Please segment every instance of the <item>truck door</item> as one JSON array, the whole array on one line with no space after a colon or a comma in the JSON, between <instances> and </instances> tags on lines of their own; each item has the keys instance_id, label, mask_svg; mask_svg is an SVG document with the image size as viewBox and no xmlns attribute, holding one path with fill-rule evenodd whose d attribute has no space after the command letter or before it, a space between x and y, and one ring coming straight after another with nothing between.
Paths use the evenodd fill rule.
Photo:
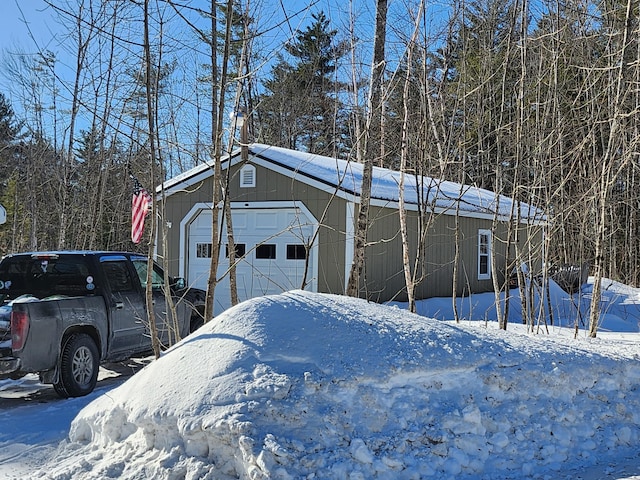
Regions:
<instances>
[{"instance_id":1,"label":"truck door","mask_svg":"<svg viewBox=\"0 0 640 480\"><path fill-rule=\"evenodd\" d=\"M169 286L165 286L164 279L164 275L162 269L154 263L152 275L151 279L152 283L152 291L157 334L161 345L166 348L176 342L178 337L176 332L183 328L182 324L185 318L184 305L183 301L177 308L179 317L179 321L175 322L171 320L171 315L167 315L167 308L165 298L165 293L170 294ZM133 257L132 261L137 272L144 296L144 290L146 289L148 262L146 257ZM147 328L147 335L150 339L150 332Z\"/></svg>"},{"instance_id":2,"label":"truck door","mask_svg":"<svg viewBox=\"0 0 640 480\"><path fill-rule=\"evenodd\" d=\"M116 354L143 350L144 345L149 342L145 335L146 313L144 299L141 295L132 275L127 257L101 257L101 266L111 291L110 298L105 298L110 307L111 319L110 340L112 353Z\"/></svg>"}]
</instances>

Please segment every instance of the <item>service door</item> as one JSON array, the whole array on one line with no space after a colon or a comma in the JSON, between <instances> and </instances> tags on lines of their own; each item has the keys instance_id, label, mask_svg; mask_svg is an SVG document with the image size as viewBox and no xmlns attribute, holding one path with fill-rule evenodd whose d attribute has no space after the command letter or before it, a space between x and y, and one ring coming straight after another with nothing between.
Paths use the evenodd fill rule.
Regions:
<instances>
[{"instance_id":1,"label":"service door","mask_svg":"<svg viewBox=\"0 0 640 480\"><path fill-rule=\"evenodd\" d=\"M316 266L315 249L308 247L316 228L316 223L298 208L250 208L233 210L232 217L236 256L241 259L237 261L236 272L239 301L259 296L278 293L301 288L305 273L305 266L308 265L307 282L312 282L305 289L315 290ZM190 285L206 289L211 256L211 210L202 210L189 226L188 273L187 277ZM228 245L224 227L218 274L220 280L215 293L216 302L215 313L219 313L231 305L228 272L229 268Z\"/></svg>"}]
</instances>

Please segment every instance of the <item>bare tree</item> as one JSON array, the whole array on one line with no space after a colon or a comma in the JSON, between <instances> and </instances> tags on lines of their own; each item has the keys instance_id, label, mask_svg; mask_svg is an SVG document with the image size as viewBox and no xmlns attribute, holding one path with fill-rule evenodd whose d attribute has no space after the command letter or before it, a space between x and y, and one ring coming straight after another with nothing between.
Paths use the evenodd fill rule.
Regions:
<instances>
[{"instance_id":1,"label":"bare tree","mask_svg":"<svg viewBox=\"0 0 640 480\"><path fill-rule=\"evenodd\" d=\"M363 169L360 193L360 200L354 242L354 256L345 293L351 296L358 296L360 288L360 276L364 268L370 204L373 166L380 157L382 139L378 142L370 142L374 129L380 128L382 103L382 88L385 69L385 53L387 9L387 0L376 0L376 18L372 68L369 95L367 118L365 129L363 155Z\"/></svg>"},{"instance_id":2,"label":"bare tree","mask_svg":"<svg viewBox=\"0 0 640 480\"><path fill-rule=\"evenodd\" d=\"M144 67L146 71L146 99L148 126L149 165L151 178L154 178L157 140L155 126L155 116L153 92L157 92L157 86L152 83L154 78L159 78L153 74L153 69L150 40L150 23L149 0L144 0ZM153 286L153 256L155 245L153 234L156 229L156 209L155 202L152 202L150 216L151 220L149 241L148 246L148 259L146 283L146 301L147 317L152 343L152 348L157 359L160 355L160 346L156 322L152 288Z\"/></svg>"},{"instance_id":3,"label":"bare tree","mask_svg":"<svg viewBox=\"0 0 640 480\"><path fill-rule=\"evenodd\" d=\"M231 27L233 12L233 0L228 0L226 10L226 16L225 41L222 62L222 69L218 77L217 72L217 43L215 39L217 34L217 21L216 2L211 2L212 27L211 38L211 50L212 72L217 74L212 77L212 117L212 134L214 142L214 180L212 214L212 252L211 263L207 285L207 294L205 306L205 322L213 318L214 306L214 294L217 283L219 256L221 241L221 229L219 223L221 196L225 188L221 167L223 134L222 121L224 110L224 101L228 83L228 69L230 50ZM218 93L214 93L216 81L219 85ZM226 203L228 198L223 199ZM227 227L229 231L232 227Z\"/></svg>"},{"instance_id":4,"label":"bare tree","mask_svg":"<svg viewBox=\"0 0 640 480\"><path fill-rule=\"evenodd\" d=\"M612 69L615 73L613 87L612 105L613 107L609 121L609 130L608 139L601 163L601 170L595 199L596 211L596 238L594 252L595 256L594 265L594 282L590 306L589 337L596 337L600 318L600 308L602 279L605 267L605 244L607 240L607 218L609 211L609 201L611 193L619 173L632 158L626 154L619 158L622 130L622 118L625 113L624 103L625 97L625 76L627 68L625 60L627 55L628 39L631 34L631 14L634 4L631 0L627 0L621 40L617 55L612 55Z\"/></svg>"},{"instance_id":5,"label":"bare tree","mask_svg":"<svg viewBox=\"0 0 640 480\"><path fill-rule=\"evenodd\" d=\"M411 75L411 67L413 63L413 53L415 45L419 32L419 26L422 19L422 11L424 7L424 1L421 0L415 20L414 30L408 42L406 58L407 67L403 90L403 117L402 134L400 175L399 192L399 210L403 257L403 268L409 306L409 311L416 312L415 294L416 280L414 272L411 271L410 250L407 223L407 213L405 207L405 173L407 169L407 164L409 152L408 126L409 120L409 90ZM423 242L423 238L418 237L416 244L419 252L420 249L419 245Z\"/></svg>"}]
</instances>

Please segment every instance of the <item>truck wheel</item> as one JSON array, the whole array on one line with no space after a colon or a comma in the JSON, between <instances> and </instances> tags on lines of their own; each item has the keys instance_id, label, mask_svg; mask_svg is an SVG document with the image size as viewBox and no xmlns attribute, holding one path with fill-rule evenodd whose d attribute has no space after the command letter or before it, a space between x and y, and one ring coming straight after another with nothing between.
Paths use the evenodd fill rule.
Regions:
<instances>
[{"instance_id":1,"label":"truck wheel","mask_svg":"<svg viewBox=\"0 0 640 480\"><path fill-rule=\"evenodd\" d=\"M80 333L70 336L64 346L61 354L58 381L54 385L55 390L62 398L83 396L92 392L96 386L99 367L99 356L97 347L92 338L88 334Z\"/></svg>"},{"instance_id":2,"label":"truck wheel","mask_svg":"<svg viewBox=\"0 0 640 480\"><path fill-rule=\"evenodd\" d=\"M204 321L202 316L203 315L196 311L194 311L191 317L190 322L190 329L189 333L192 333L204 325Z\"/></svg>"}]
</instances>

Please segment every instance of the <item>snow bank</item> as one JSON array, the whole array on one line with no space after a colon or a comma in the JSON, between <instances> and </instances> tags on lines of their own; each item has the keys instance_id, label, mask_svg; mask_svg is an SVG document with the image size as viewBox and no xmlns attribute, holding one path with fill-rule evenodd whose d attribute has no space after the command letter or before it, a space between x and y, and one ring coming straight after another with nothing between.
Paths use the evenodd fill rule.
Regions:
<instances>
[{"instance_id":1,"label":"snow bank","mask_svg":"<svg viewBox=\"0 0 640 480\"><path fill-rule=\"evenodd\" d=\"M600 339L590 342L489 330L479 325L460 326L413 315L399 308L382 306L351 298L298 291L246 301L216 318L116 389L90 403L73 421L69 439L41 474L51 479L236 479L328 479L517 478L549 475L617 456L617 450L637 445L640 439L640 349L635 343L623 346Z\"/></svg>"},{"instance_id":2,"label":"snow bank","mask_svg":"<svg viewBox=\"0 0 640 480\"><path fill-rule=\"evenodd\" d=\"M536 325L549 328L559 327L572 329L576 327L584 332L588 331L593 277L586 283L579 292L571 295L566 292L554 281L550 278L548 291L542 294L540 287L535 286L533 296L533 315ZM600 323L597 329L602 332L640 332L640 290L603 278L600 308ZM456 297L456 305L458 316L461 320L497 322L497 314L494 292L488 292L465 297ZM423 316L447 321L455 318L452 299L440 297L417 301L417 313ZM519 291L517 288L510 290L506 297L509 308L509 323L523 324L522 304ZM502 312L505 312L505 293L500 294ZM544 306L543 314L539 315L541 306ZM391 304L399 306L404 305L396 302Z\"/></svg>"}]
</instances>

